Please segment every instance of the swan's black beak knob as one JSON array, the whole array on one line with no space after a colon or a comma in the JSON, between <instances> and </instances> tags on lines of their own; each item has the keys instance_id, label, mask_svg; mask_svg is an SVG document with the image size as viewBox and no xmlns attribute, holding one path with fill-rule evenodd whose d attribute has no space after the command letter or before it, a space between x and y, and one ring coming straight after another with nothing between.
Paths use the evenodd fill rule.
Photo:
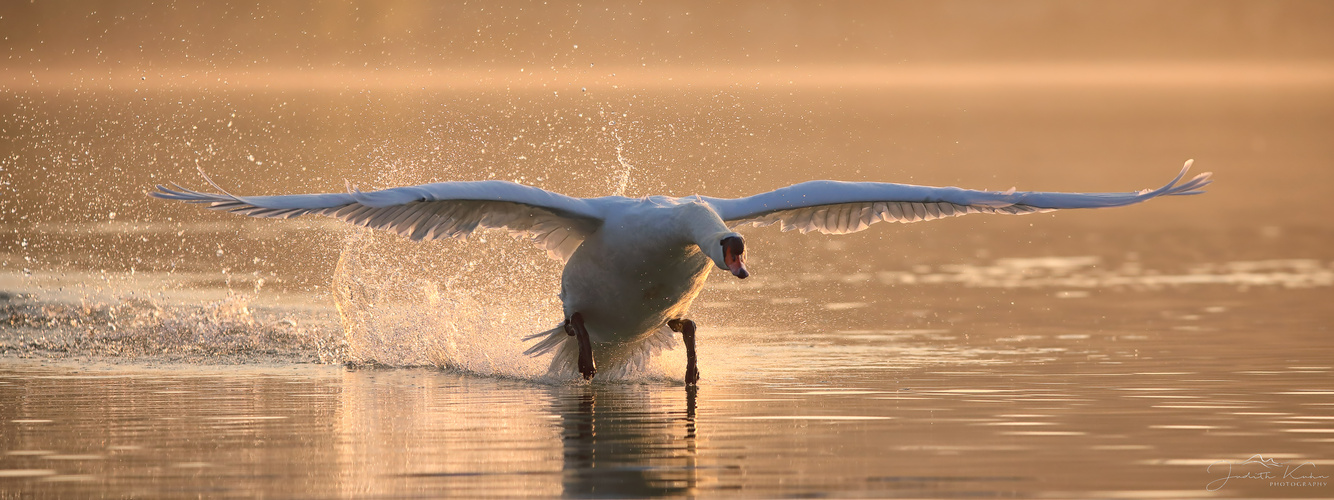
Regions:
<instances>
[{"instance_id":1,"label":"swan's black beak knob","mask_svg":"<svg viewBox=\"0 0 1334 500\"><path fill-rule=\"evenodd\" d=\"M744 256L744 241L739 237L735 236L731 236L720 240L724 253L724 262L732 274L738 278L744 279L750 275L745 267Z\"/></svg>"}]
</instances>

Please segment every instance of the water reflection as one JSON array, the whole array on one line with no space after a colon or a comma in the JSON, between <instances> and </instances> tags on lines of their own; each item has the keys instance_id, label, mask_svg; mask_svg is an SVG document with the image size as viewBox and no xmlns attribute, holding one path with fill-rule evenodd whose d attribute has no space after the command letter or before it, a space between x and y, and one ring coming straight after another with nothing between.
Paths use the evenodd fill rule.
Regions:
<instances>
[{"instance_id":1,"label":"water reflection","mask_svg":"<svg viewBox=\"0 0 1334 500\"><path fill-rule=\"evenodd\" d=\"M634 386L612 385L595 385L575 388L563 388L553 391L553 410L561 416L564 465L563 484L565 496L632 497L695 495L699 484L696 424L695 420L697 389L688 387L683 393Z\"/></svg>"},{"instance_id":2,"label":"water reflection","mask_svg":"<svg viewBox=\"0 0 1334 500\"><path fill-rule=\"evenodd\" d=\"M695 423L697 391L659 385L609 384L550 386L524 381L472 377L432 370L354 370L342 374L339 409L332 426L340 436L336 485L343 496L371 492L392 496L435 495L542 495L634 497L695 494L699 486L698 434Z\"/></svg>"},{"instance_id":3,"label":"water reflection","mask_svg":"<svg viewBox=\"0 0 1334 500\"><path fill-rule=\"evenodd\" d=\"M558 448L559 434L546 407L549 396L545 387L521 381L470 377L434 370L370 370L351 370L341 374L341 409L334 417L334 433L341 435L336 483L343 497L369 493L388 496L463 496L468 497L521 494L551 496L560 494L560 467L553 450Z\"/></svg>"},{"instance_id":4,"label":"water reflection","mask_svg":"<svg viewBox=\"0 0 1334 500\"><path fill-rule=\"evenodd\" d=\"M928 366L779 374L744 353L716 363L720 379L697 391L658 383L551 386L530 381L470 376L432 369L363 369L284 367L108 366L92 370L72 364L8 363L0 372L0 488L38 496L242 496L259 492L280 496L358 497L527 496L614 497L691 496L734 491L759 496L793 496L833 492L879 496L1027 496L1178 497L1191 495L1210 479L1199 463L1246 453L1290 453L1325 469L1333 417L1313 359L1291 364L1303 370L1238 370L1238 361L1178 356L1125 358L1126 366L1090 361L1086 354L1062 353L1045 364L1018 362L1028 353L998 354L1001 364ZM1228 484L1235 494L1273 494L1264 484ZM828 345L808 348L814 365ZM1263 377L1244 371L1280 371ZM1252 358L1270 359L1252 347ZM1148 396L1191 396L1180 400Z\"/></svg>"}]
</instances>

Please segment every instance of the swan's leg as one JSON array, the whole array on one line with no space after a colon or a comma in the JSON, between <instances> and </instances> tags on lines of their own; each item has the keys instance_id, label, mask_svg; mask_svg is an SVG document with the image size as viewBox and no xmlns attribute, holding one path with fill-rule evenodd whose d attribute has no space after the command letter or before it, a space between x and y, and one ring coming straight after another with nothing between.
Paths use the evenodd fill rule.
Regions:
<instances>
[{"instance_id":1,"label":"swan's leg","mask_svg":"<svg viewBox=\"0 0 1334 500\"><path fill-rule=\"evenodd\" d=\"M596 372L589 335L584 325L583 317L581 313L575 312L564 324L565 330L568 335L576 337L579 344L579 348L578 367L580 372L586 380L591 380Z\"/></svg>"},{"instance_id":2,"label":"swan's leg","mask_svg":"<svg viewBox=\"0 0 1334 500\"><path fill-rule=\"evenodd\" d=\"M674 331L682 333L683 342L686 346L687 364L685 379L687 386L696 386L700 377L697 362L695 338L696 325L691 319L673 319L668 321L668 326Z\"/></svg>"}]
</instances>

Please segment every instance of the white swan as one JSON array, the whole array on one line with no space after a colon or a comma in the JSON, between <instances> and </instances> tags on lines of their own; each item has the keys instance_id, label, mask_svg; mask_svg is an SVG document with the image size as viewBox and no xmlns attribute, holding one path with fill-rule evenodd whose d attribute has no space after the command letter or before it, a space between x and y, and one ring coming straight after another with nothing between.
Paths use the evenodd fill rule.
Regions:
<instances>
[{"instance_id":1,"label":"white swan","mask_svg":"<svg viewBox=\"0 0 1334 500\"><path fill-rule=\"evenodd\" d=\"M869 182L810 181L748 197L734 199L652 196L640 199L616 196L587 199L570 197L506 181L445 182L363 193L350 187L348 193L271 196L234 196L208 180L220 193L204 193L173 185L148 194L159 198L204 204L207 208L256 217L289 218L310 214L330 216L361 226L391 231L415 240L464 237L478 228L503 229L532 241L565 264L560 295L566 320L561 326L527 337L538 341L525 354L537 355L556 350L552 367L575 365L586 379L595 375L595 358L603 362L674 346L673 331L682 333L687 352L686 384L694 385L699 379L694 346L695 324L685 316L713 266L746 279L744 240L735 228L780 224L782 229L839 234L861 231L877 221L912 222L976 213L1025 214L1063 209L1125 206L1162 196L1198 194L1211 181L1209 172L1177 185L1193 163L1189 160L1173 181L1156 190L1124 193L1001 192Z\"/></svg>"}]
</instances>

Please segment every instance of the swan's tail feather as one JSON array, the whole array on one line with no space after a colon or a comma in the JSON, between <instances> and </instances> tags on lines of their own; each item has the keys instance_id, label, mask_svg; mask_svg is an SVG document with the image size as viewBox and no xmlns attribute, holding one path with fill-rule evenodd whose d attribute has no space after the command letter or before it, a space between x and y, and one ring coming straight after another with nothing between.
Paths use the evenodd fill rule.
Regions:
<instances>
[{"instance_id":1,"label":"swan's tail feather","mask_svg":"<svg viewBox=\"0 0 1334 500\"><path fill-rule=\"evenodd\" d=\"M644 373L653 357L665 350L673 350L677 345L674 333L665 325L641 339L624 344L602 343L594 343L594 351L598 366L598 377L604 380L613 380L629 378ZM578 369L579 343L566 333L563 324L552 329L527 336L523 340L536 342L524 352L525 355L538 356L553 353L548 375L564 378L578 377Z\"/></svg>"},{"instance_id":2,"label":"swan's tail feather","mask_svg":"<svg viewBox=\"0 0 1334 500\"><path fill-rule=\"evenodd\" d=\"M658 328L655 332L636 345L634 350L629 353L630 357L636 358L647 359L657 355L663 351L675 349L678 344L676 338L676 333L671 330L668 326L664 325Z\"/></svg>"},{"instance_id":3,"label":"swan's tail feather","mask_svg":"<svg viewBox=\"0 0 1334 500\"><path fill-rule=\"evenodd\" d=\"M565 331L563 324L561 324L552 329L527 336L522 340L529 341L539 339L537 343L527 349L523 354L531 356L537 356L545 354L556 348L564 342L568 336Z\"/></svg>"}]
</instances>

